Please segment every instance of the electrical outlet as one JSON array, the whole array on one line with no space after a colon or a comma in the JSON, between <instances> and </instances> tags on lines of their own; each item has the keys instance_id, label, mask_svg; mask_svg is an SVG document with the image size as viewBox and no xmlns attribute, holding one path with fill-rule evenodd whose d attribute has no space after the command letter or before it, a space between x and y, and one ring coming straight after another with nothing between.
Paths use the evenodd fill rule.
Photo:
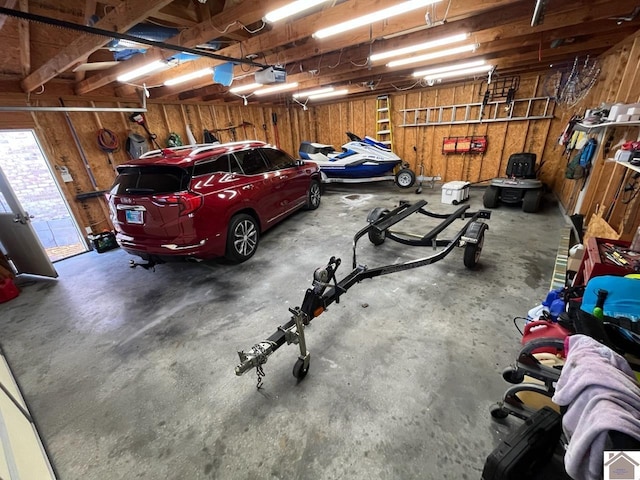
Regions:
<instances>
[{"instance_id":1,"label":"electrical outlet","mask_svg":"<svg viewBox=\"0 0 640 480\"><path fill-rule=\"evenodd\" d=\"M73 179L67 167L63 166L61 166L60 168L59 166L60 173L62 178L65 183L68 183L73 181Z\"/></svg>"}]
</instances>

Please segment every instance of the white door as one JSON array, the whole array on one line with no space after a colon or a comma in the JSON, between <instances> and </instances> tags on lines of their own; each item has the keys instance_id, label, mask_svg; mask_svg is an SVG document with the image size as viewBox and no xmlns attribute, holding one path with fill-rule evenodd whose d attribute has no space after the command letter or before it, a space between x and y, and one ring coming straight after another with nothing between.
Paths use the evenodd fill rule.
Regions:
<instances>
[{"instance_id":1,"label":"white door","mask_svg":"<svg viewBox=\"0 0 640 480\"><path fill-rule=\"evenodd\" d=\"M47 255L31 224L30 216L22 207L2 170L0 168L0 243L19 273L24 273L56 278L58 275Z\"/></svg>"}]
</instances>

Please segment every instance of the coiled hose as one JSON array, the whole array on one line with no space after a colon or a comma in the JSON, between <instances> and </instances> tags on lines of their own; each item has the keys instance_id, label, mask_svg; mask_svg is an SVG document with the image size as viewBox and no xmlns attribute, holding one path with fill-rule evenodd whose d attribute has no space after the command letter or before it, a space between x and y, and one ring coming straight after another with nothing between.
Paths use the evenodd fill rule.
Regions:
<instances>
[{"instance_id":1,"label":"coiled hose","mask_svg":"<svg viewBox=\"0 0 640 480\"><path fill-rule=\"evenodd\" d=\"M119 149L119 142L118 138L114 132L108 129L103 128L98 131L97 138L97 142L100 149L111 154Z\"/></svg>"}]
</instances>

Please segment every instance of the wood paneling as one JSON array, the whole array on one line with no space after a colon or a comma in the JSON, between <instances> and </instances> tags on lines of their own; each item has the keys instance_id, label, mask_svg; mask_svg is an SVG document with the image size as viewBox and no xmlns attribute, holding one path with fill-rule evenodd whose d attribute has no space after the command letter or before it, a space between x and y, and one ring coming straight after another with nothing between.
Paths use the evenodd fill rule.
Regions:
<instances>
[{"instance_id":1,"label":"wood paneling","mask_svg":"<svg viewBox=\"0 0 640 480\"><path fill-rule=\"evenodd\" d=\"M532 120L492 123L403 127L402 109L432 107L481 102L485 84L476 81L397 92L390 96L393 123L394 151L419 174L421 163L427 176L441 175L443 181L462 180L477 182L503 175L509 155L526 150L535 153L544 164L541 174L542 180L553 189L564 206L571 211L581 191L582 183L563 178L568 158L557 140L570 116L605 101L614 102L623 94L625 99L639 100L640 94L635 76L636 68L626 64L639 57L632 38L627 44L619 45L601 61L603 66L601 78L584 102L572 108L556 108L554 119ZM376 136L376 93L372 90L371 95L319 105L308 103L307 111L297 104L258 106L226 103L208 104L184 103L149 103L146 118L150 130L156 134L158 143L165 147L168 133L176 131L187 144L187 124L198 142L202 142L204 129L208 129L222 141L257 139L273 144L296 156L300 142L306 140L330 144L338 148L347 141L346 130L361 136ZM0 121L0 127L35 127L53 166L67 166L75 181L60 184L81 226L97 232L108 227L102 198L77 201L75 195L93 190L79 152L72 139L63 113L6 113ZM123 145L130 131L146 136L144 130L122 113L88 112L69 114L100 189L107 189L115 177L114 167L129 160L123 148L109 156L98 148L96 140L97 131L101 126L115 132ZM623 236L637 223L637 200L628 205L615 198L621 183L629 179L627 170L605 163L600 150L585 191L581 211L589 217L599 205L604 207L603 214ZM488 147L484 154L442 154L442 144L444 137L487 135ZM516 99L544 95L544 76L532 75L522 76ZM639 130L615 130L614 144L622 138L635 139ZM132 104L94 101L95 106L128 106ZM91 101L67 100L68 105L91 106ZM519 105L513 115L524 114ZM274 113L277 117L277 127L273 121Z\"/></svg>"}]
</instances>

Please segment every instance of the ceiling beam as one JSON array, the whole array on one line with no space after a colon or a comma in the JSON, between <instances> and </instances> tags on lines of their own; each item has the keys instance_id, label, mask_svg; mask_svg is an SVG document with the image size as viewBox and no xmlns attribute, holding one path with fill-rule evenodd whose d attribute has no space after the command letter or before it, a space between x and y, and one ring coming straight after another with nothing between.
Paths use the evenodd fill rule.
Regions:
<instances>
[{"instance_id":1,"label":"ceiling beam","mask_svg":"<svg viewBox=\"0 0 640 480\"><path fill-rule=\"evenodd\" d=\"M200 44L223 37L227 31L232 31L242 28L245 23L249 24L259 20L272 8L286 4L290 0L277 0L270 2L270 7L266 6L264 0L244 0L241 4L225 10L210 19L184 30L177 35L167 40L166 43L172 43L186 47L194 47ZM106 71L92 76L77 84L75 89L78 94L85 94L116 80L119 75L134 68L132 62L136 59L134 58ZM152 47L146 50L147 55L156 55L159 49Z\"/></svg>"},{"instance_id":2,"label":"ceiling beam","mask_svg":"<svg viewBox=\"0 0 640 480\"><path fill-rule=\"evenodd\" d=\"M20 85L25 92L32 92L59 74L67 70L75 64L100 48L110 40L107 38L90 34L81 34L57 55L46 62L23 80ZM146 0L129 0L122 2L96 23L95 27L120 32L124 32L146 18L158 9L168 4L172 0L157 0L151 3Z\"/></svg>"},{"instance_id":3,"label":"ceiling beam","mask_svg":"<svg viewBox=\"0 0 640 480\"><path fill-rule=\"evenodd\" d=\"M96 14L97 0L85 0L84 17L84 25L90 25L90 21L92 16ZM75 73L75 77L76 81L80 81L84 79L87 71L80 70ZM88 60L88 56L82 59L78 64L86 63Z\"/></svg>"},{"instance_id":4,"label":"ceiling beam","mask_svg":"<svg viewBox=\"0 0 640 480\"><path fill-rule=\"evenodd\" d=\"M535 65L534 71L548 70L548 65L560 59L566 59L568 55L581 55L586 51L592 52L594 56L601 53L619 38L621 33L608 31L603 25L604 34L592 39L584 40L556 48L549 48L550 41L560 32L553 31L544 39L542 49L539 45L540 35L534 32L521 37L515 42L511 39L496 40L481 47L476 53L455 57L459 60L464 60L474 56L483 56L498 67L498 74L507 74L505 70L526 65ZM390 70L383 65L374 66L369 69L352 69L351 60L362 54L362 46L359 51L351 51L343 56L344 62L333 70L331 75L312 76L307 72L290 75L288 81L300 83L299 90L325 85L358 85L367 82L376 82L376 92L393 91L398 87L403 87L420 81L409 75L419 67L411 66L401 69ZM566 30L567 36L580 31L581 24ZM222 92L216 96L211 94L206 100L211 100L229 97ZM629 26L624 33L632 33L634 26ZM441 59L436 63L445 63L448 59ZM336 58L326 58L327 64ZM585 24L583 28L588 29L593 25ZM315 59L309 59L311 64ZM393 82L399 83L394 87Z\"/></svg>"},{"instance_id":5,"label":"ceiling beam","mask_svg":"<svg viewBox=\"0 0 640 480\"><path fill-rule=\"evenodd\" d=\"M30 35L30 29L29 22L21 18L18 22L18 27L20 50L20 55L21 73L23 77L28 75L31 70L31 58ZM21 12L29 12L29 5L28 0L19 0L19 8Z\"/></svg>"},{"instance_id":6,"label":"ceiling beam","mask_svg":"<svg viewBox=\"0 0 640 480\"><path fill-rule=\"evenodd\" d=\"M611 15L612 7L609 1L602 0L592 3L590 9L581 9L582 0L564 2L559 10L547 15L543 24L532 29L530 25L531 7L527 2L512 2L461 20L453 20L442 25L401 37L375 41L377 51L403 47L430 38L437 38L448 34L466 31L472 32L472 39L481 44L500 39L509 39L512 43L524 32L541 36L547 31L563 27L568 24L579 25L592 19L606 18ZM345 63L355 79L362 75L354 65L365 63L371 50L370 44L363 42L370 32L363 32L346 44L342 37L335 40L319 42L309 39L305 42L297 42L290 48L265 57L265 63L272 64L283 58L287 58L288 72L318 70L323 66ZM273 45L282 41L282 31L273 31L251 39L244 43L243 50L250 52L260 48L257 43ZM181 84L168 89L157 89L152 92L152 98L158 98L179 94L192 88L200 88L212 82L203 78L196 84ZM399 19L400 31L424 24L424 19L416 19L414 15L407 15ZM616 4L616 11L625 11L636 0L622 0ZM198 60L191 63L196 65L183 66L182 69L193 69L204 68L212 63ZM386 24L379 33L378 38L395 33L392 25ZM168 74L155 76L149 81L153 84L162 83ZM360 47L355 46L343 51L342 47L355 41L360 43ZM470 11L461 9L451 11L464 17ZM301 33L294 34L290 31L284 33L290 38L296 39ZM183 72L175 69L170 74L175 77ZM443 59L436 59L431 64L443 63ZM244 71L237 67L235 72L239 74ZM304 19L309 21L314 20L313 15ZM583 13L575 15L576 9ZM295 81L294 77L290 77L290 81Z\"/></svg>"},{"instance_id":7,"label":"ceiling beam","mask_svg":"<svg viewBox=\"0 0 640 480\"><path fill-rule=\"evenodd\" d=\"M317 41L310 38L315 31L356 15L370 13L372 8L370 0L349 0L330 9L305 17L301 20L285 24L278 28L252 37L246 41L223 49L216 53L236 58L251 53L257 54L270 51L285 45L294 45L285 51L270 55L268 64L287 63L334 51L338 51L347 46L368 42L373 38L379 38L407 30L424 24L424 18L411 13L403 15L372 25L371 29L362 28L341 36L335 39ZM519 3L519 0L480 0L473 2L460 2L452 4L447 18L467 18L475 13L497 7L504 8L510 5ZM202 59L193 61L196 65L191 67L183 66L153 77L148 83L152 84L160 84L168 78L187 73L191 68L199 69L224 63L216 60ZM184 91L192 87L188 84L183 84L170 91L156 92L153 98L179 93L179 89ZM397 0L378 0L375 9L390 7L397 4ZM496 13L493 9L492 20L495 21ZM444 7L439 15L444 16Z\"/></svg>"},{"instance_id":8,"label":"ceiling beam","mask_svg":"<svg viewBox=\"0 0 640 480\"><path fill-rule=\"evenodd\" d=\"M152 17L161 21L170 23L181 26L192 26L198 23L196 11L191 4L188 9L184 7L186 6L174 3L168 5L154 13Z\"/></svg>"},{"instance_id":9,"label":"ceiling beam","mask_svg":"<svg viewBox=\"0 0 640 480\"><path fill-rule=\"evenodd\" d=\"M17 0L5 0L4 4L4 8L13 9L14 9L16 4ZM8 17L5 15L0 15L0 31L3 27L5 22Z\"/></svg>"}]
</instances>

